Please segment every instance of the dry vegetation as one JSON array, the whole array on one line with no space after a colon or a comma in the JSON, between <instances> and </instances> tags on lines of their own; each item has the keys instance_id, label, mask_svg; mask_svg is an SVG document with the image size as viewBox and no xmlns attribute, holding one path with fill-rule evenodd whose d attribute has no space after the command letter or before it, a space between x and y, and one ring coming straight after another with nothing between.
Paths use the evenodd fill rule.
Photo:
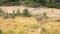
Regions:
<instances>
[{"instance_id":1,"label":"dry vegetation","mask_svg":"<svg viewBox=\"0 0 60 34\"><path fill-rule=\"evenodd\" d=\"M29 18L25 17L17 17L14 19L3 19L1 16L0 19L0 29L2 29L3 33L6 34L40 34L41 32L41 28L39 27L39 23L36 21L34 17L27 17ZM51 17L49 20L49 18L47 19L42 19L44 20L40 21L40 24L42 21L43 25L43 27L46 29L45 32L43 28L43 34L46 33L44 34L49 34L47 33L52 34L60 34L60 22L56 21L55 23L55 20L53 22ZM54 19L56 18L52 18Z\"/></svg>"},{"instance_id":2,"label":"dry vegetation","mask_svg":"<svg viewBox=\"0 0 60 34\"><path fill-rule=\"evenodd\" d=\"M12 14L11 17L8 18L8 17L6 19L4 19L4 15L3 16L0 16L0 34L60 34L60 16L59 17L51 17L51 16L48 16L46 15L48 12L51 13L52 16L52 12L54 14L53 10L51 10L49 9L50 11L48 11L48 9L47 10L45 9L46 11L48 11L47 13L44 13L43 16L38 16L35 14L29 17L21 16L21 14L19 13L19 11L16 14L14 12ZM29 11L25 9L24 11L25 12L24 15L28 16L29 13L27 12L27 15L25 11ZM39 17L39 19L36 19L35 17ZM44 9L41 9L41 11L44 11ZM6 9L7 12L7 9L6 8L3 8ZM13 17L14 19L10 18ZM56 10L56 11L59 11L59 10ZM30 7L29 9L31 9ZM17 14L17 16L15 16ZM2 9L3 9L1 6ZM24 9L24 8L21 8ZM40 12L40 9L39 9ZM50 12L50 11L52 11ZM9 16L9 14L8 15ZM12 16L12 15L14 15ZM11 8L10 8L11 9ZM16 8L15 8L16 9ZM13 9L12 9L13 10ZM3 11L4 11L4 10ZM9 11L8 11L9 12ZM36 12L35 13L36 13ZM56 13L56 12L55 12ZM19 14L18 13L19 13ZM15 17L15 18L14 18Z\"/></svg>"}]
</instances>

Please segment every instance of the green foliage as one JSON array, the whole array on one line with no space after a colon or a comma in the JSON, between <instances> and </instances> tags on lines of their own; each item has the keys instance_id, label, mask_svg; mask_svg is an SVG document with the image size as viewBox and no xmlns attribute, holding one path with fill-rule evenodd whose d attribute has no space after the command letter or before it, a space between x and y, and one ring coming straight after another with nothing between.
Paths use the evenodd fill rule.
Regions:
<instances>
[{"instance_id":1,"label":"green foliage","mask_svg":"<svg viewBox=\"0 0 60 34\"><path fill-rule=\"evenodd\" d=\"M3 1L3 2L8 4L9 2L9 0L7 0Z\"/></svg>"},{"instance_id":2,"label":"green foliage","mask_svg":"<svg viewBox=\"0 0 60 34\"><path fill-rule=\"evenodd\" d=\"M15 13L14 9L12 13L9 13L8 17L11 18L13 18L14 20L15 16L20 16L21 14L19 9L16 13Z\"/></svg>"},{"instance_id":3,"label":"green foliage","mask_svg":"<svg viewBox=\"0 0 60 34\"><path fill-rule=\"evenodd\" d=\"M41 34L49 34L49 32L45 29L47 28L41 28Z\"/></svg>"},{"instance_id":4,"label":"green foliage","mask_svg":"<svg viewBox=\"0 0 60 34\"><path fill-rule=\"evenodd\" d=\"M10 13L4 17L5 19L8 18L13 18L14 19L15 18L15 14L11 13Z\"/></svg>"},{"instance_id":5,"label":"green foliage","mask_svg":"<svg viewBox=\"0 0 60 34\"><path fill-rule=\"evenodd\" d=\"M2 1L4 0L0 0L0 3L4 2Z\"/></svg>"},{"instance_id":6,"label":"green foliage","mask_svg":"<svg viewBox=\"0 0 60 34\"><path fill-rule=\"evenodd\" d=\"M24 9L23 12L23 16L28 16L26 17L30 16L31 16L31 15L27 9Z\"/></svg>"},{"instance_id":7,"label":"green foliage","mask_svg":"<svg viewBox=\"0 0 60 34\"><path fill-rule=\"evenodd\" d=\"M32 7L38 7L42 6L50 8L60 8L60 1L58 0L52 0L54 1L50 0L0 0L0 5L13 5L19 6L21 4L25 6ZM12 3L13 4L11 4L11 3Z\"/></svg>"},{"instance_id":8,"label":"green foliage","mask_svg":"<svg viewBox=\"0 0 60 34\"><path fill-rule=\"evenodd\" d=\"M21 0L0 0L0 5L16 5L16 6L21 4L18 2ZM13 4L11 4L11 3L12 3Z\"/></svg>"},{"instance_id":9,"label":"green foliage","mask_svg":"<svg viewBox=\"0 0 60 34\"><path fill-rule=\"evenodd\" d=\"M13 19L14 19L16 15L15 16L15 12L14 9L11 15Z\"/></svg>"},{"instance_id":10,"label":"green foliage","mask_svg":"<svg viewBox=\"0 0 60 34\"><path fill-rule=\"evenodd\" d=\"M60 3L46 3L45 6L49 8L60 8Z\"/></svg>"},{"instance_id":11,"label":"green foliage","mask_svg":"<svg viewBox=\"0 0 60 34\"><path fill-rule=\"evenodd\" d=\"M36 2L35 2L32 0L26 0L23 4L23 5L31 7L39 7L40 5L40 3Z\"/></svg>"},{"instance_id":12,"label":"green foliage","mask_svg":"<svg viewBox=\"0 0 60 34\"><path fill-rule=\"evenodd\" d=\"M36 29L38 29L38 25L36 24L35 24L31 26L31 28Z\"/></svg>"},{"instance_id":13,"label":"green foliage","mask_svg":"<svg viewBox=\"0 0 60 34\"><path fill-rule=\"evenodd\" d=\"M3 12L1 8L0 9L0 16L2 16Z\"/></svg>"},{"instance_id":14,"label":"green foliage","mask_svg":"<svg viewBox=\"0 0 60 34\"><path fill-rule=\"evenodd\" d=\"M3 34L3 32L0 28L0 34Z\"/></svg>"},{"instance_id":15,"label":"green foliage","mask_svg":"<svg viewBox=\"0 0 60 34\"><path fill-rule=\"evenodd\" d=\"M43 18L46 18L47 20L48 17L46 12L43 13Z\"/></svg>"},{"instance_id":16,"label":"green foliage","mask_svg":"<svg viewBox=\"0 0 60 34\"><path fill-rule=\"evenodd\" d=\"M46 29L44 28L41 29L42 32L46 32Z\"/></svg>"},{"instance_id":17,"label":"green foliage","mask_svg":"<svg viewBox=\"0 0 60 34\"><path fill-rule=\"evenodd\" d=\"M10 2L17 2L21 0L19 0L7 0Z\"/></svg>"},{"instance_id":18,"label":"green foliage","mask_svg":"<svg viewBox=\"0 0 60 34\"><path fill-rule=\"evenodd\" d=\"M60 3L56 3L58 4L55 4L55 8L60 8Z\"/></svg>"},{"instance_id":19,"label":"green foliage","mask_svg":"<svg viewBox=\"0 0 60 34\"><path fill-rule=\"evenodd\" d=\"M21 14L21 13L19 9L16 13L16 16L20 16Z\"/></svg>"},{"instance_id":20,"label":"green foliage","mask_svg":"<svg viewBox=\"0 0 60 34\"><path fill-rule=\"evenodd\" d=\"M25 2L23 3L25 6L34 7L44 6L50 8L60 8L60 1L56 2L57 1L48 0L50 1L40 0L25 0ZM59 3L58 4L58 2L59 2Z\"/></svg>"},{"instance_id":21,"label":"green foliage","mask_svg":"<svg viewBox=\"0 0 60 34\"><path fill-rule=\"evenodd\" d=\"M55 4L51 3L46 3L46 5L45 6L49 8L54 8L55 6Z\"/></svg>"},{"instance_id":22,"label":"green foliage","mask_svg":"<svg viewBox=\"0 0 60 34\"><path fill-rule=\"evenodd\" d=\"M20 5L20 3L16 1L13 3L13 5L18 6Z\"/></svg>"},{"instance_id":23,"label":"green foliage","mask_svg":"<svg viewBox=\"0 0 60 34\"><path fill-rule=\"evenodd\" d=\"M8 30L3 34L14 34L14 31L12 30Z\"/></svg>"},{"instance_id":24,"label":"green foliage","mask_svg":"<svg viewBox=\"0 0 60 34\"><path fill-rule=\"evenodd\" d=\"M9 13L8 16L8 18L12 18L12 13Z\"/></svg>"},{"instance_id":25,"label":"green foliage","mask_svg":"<svg viewBox=\"0 0 60 34\"><path fill-rule=\"evenodd\" d=\"M3 4L4 1L5 3L10 2L19 2L21 0L0 0Z\"/></svg>"}]
</instances>

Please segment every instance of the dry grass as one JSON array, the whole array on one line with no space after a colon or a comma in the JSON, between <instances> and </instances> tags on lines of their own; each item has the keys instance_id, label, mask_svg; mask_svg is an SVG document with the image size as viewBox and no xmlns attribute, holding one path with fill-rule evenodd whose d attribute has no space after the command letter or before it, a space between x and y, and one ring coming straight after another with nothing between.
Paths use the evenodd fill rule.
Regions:
<instances>
[{"instance_id":1,"label":"dry grass","mask_svg":"<svg viewBox=\"0 0 60 34\"><path fill-rule=\"evenodd\" d=\"M21 17L17 17L14 19L2 19L4 18L0 17L0 29L2 29L4 34L41 34L41 29L39 25L40 25L40 23L43 23L43 26L46 28L47 32L46 34L60 34L60 23L55 20L59 19L60 22L60 19L60 15L59 17L60 13L60 9L48 8L36 8L38 9L34 8L27 7L21 6L10 6L6 7L8 6L5 6L1 7L0 8L2 8L3 11L7 12L12 13L13 10L16 10L16 12L19 8L22 13L23 11L23 10L27 8L28 10L32 12L33 16L34 15L37 13L40 13L38 14L45 12L47 12L49 17L51 18L45 19L43 19L42 22L41 20L39 24L35 19L34 17L22 17L20 16ZM52 16L56 16L54 15L58 16L54 18L55 17L50 17Z\"/></svg>"},{"instance_id":2,"label":"dry grass","mask_svg":"<svg viewBox=\"0 0 60 34\"><path fill-rule=\"evenodd\" d=\"M1 16L0 18L0 27L3 31L5 34L40 34L40 28L38 28L38 24L34 17L27 17L29 18L25 17L17 17L14 19L3 19ZM59 34L60 32L60 22L54 22L50 21L50 19L47 20L50 22L48 22L44 24L43 24L46 29L47 29L50 34L54 34L57 33L55 34ZM42 20L42 22L43 22L43 21ZM54 33L54 32L55 32L55 33Z\"/></svg>"}]
</instances>

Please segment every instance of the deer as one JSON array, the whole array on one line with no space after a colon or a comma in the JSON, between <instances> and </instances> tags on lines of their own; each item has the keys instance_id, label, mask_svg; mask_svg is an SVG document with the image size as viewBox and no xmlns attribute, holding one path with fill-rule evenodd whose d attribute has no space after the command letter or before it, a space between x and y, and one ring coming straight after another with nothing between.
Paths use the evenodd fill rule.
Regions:
<instances>
[{"instance_id":1,"label":"deer","mask_svg":"<svg viewBox=\"0 0 60 34\"><path fill-rule=\"evenodd\" d=\"M40 26L41 28L45 26L42 25L44 24L49 21L46 21L46 18L45 21L43 17L40 16L42 15L38 15L34 17L38 24L39 24L39 28Z\"/></svg>"}]
</instances>

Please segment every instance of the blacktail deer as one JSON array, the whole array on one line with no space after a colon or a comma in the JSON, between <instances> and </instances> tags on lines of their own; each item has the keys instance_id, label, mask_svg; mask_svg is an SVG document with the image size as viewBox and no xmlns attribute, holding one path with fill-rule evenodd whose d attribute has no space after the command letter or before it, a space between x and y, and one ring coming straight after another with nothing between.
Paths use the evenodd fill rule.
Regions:
<instances>
[{"instance_id":1,"label":"blacktail deer","mask_svg":"<svg viewBox=\"0 0 60 34\"><path fill-rule=\"evenodd\" d=\"M40 20L41 21L44 19L38 15L33 18L37 19L35 20L38 21L38 24Z\"/></svg>"}]
</instances>

